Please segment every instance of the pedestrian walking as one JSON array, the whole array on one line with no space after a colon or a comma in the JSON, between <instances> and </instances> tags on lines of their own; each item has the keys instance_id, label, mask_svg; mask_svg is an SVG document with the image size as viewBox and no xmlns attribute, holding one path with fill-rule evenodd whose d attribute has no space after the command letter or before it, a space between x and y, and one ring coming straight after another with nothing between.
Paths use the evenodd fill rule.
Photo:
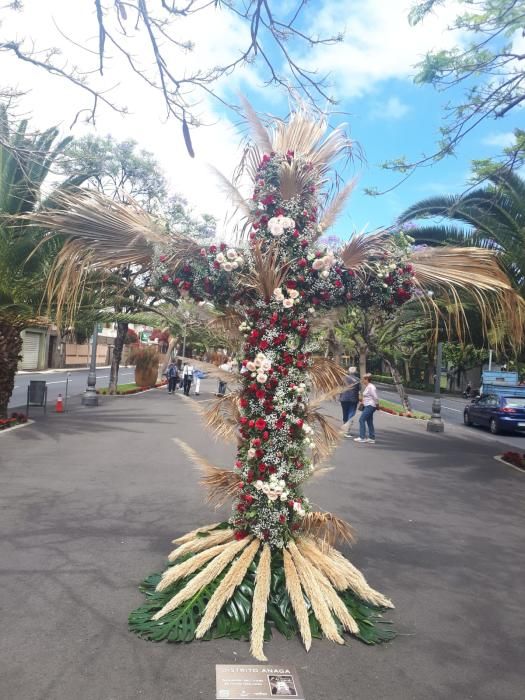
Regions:
<instances>
[{"instance_id":1,"label":"pedestrian walking","mask_svg":"<svg viewBox=\"0 0 525 700\"><path fill-rule=\"evenodd\" d=\"M192 384L194 372L194 368L192 364L184 363L182 371L183 389L185 396L189 396L191 384Z\"/></svg>"},{"instance_id":2,"label":"pedestrian walking","mask_svg":"<svg viewBox=\"0 0 525 700\"><path fill-rule=\"evenodd\" d=\"M362 405L362 410L359 422L359 429L360 435L353 441L360 442L375 443L375 432L373 420L373 416L379 405L379 401L376 386L371 382L372 376L369 372L363 376L362 380L363 386L361 403L359 409L360 411ZM368 428L368 439L366 436L366 428Z\"/></svg>"},{"instance_id":3,"label":"pedestrian walking","mask_svg":"<svg viewBox=\"0 0 525 700\"><path fill-rule=\"evenodd\" d=\"M359 393L360 385L359 380L356 375L357 370L355 366L350 366L345 379L346 389L340 395L339 399L341 404L343 419L342 431L344 431L345 437L351 437L350 431L352 427L354 417L356 413L359 400Z\"/></svg>"},{"instance_id":4,"label":"pedestrian walking","mask_svg":"<svg viewBox=\"0 0 525 700\"><path fill-rule=\"evenodd\" d=\"M165 375L168 380L168 394L172 394L175 393L177 386L179 374L179 370L175 362L171 361L168 366L166 370Z\"/></svg>"},{"instance_id":5,"label":"pedestrian walking","mask_svg":"<svg viewBox=\"0 0 525 700\"><path fill-rule=\"evenodd\" d=\"M194 395L198 396L200 393L200 385L201 379L205 378L205 373L202 371L198 369L194 371L193 377L195 382L194 391Z\"/></svg>"},{"instance_id":6,"label":"pedestrian walking","mask_svg":"<svg viewBox=\"0 0 525 700\"><path fill-rule=\"evenodd\" d=\"M218 389L217 396L223 396L226 394L227 386L228 382L221 378L218 383ZM226 361L220 365L219 369L225 372L231 373L233 368L233 362L228 357Z\"/></svg>"}]
</instances>

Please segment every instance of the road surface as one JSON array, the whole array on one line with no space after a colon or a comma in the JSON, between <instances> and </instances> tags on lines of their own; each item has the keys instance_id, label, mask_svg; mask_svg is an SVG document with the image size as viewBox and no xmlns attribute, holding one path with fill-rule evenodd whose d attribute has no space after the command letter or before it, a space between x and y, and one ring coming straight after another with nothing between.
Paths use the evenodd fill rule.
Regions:
<instances>
[{"instance_id":1,"label":"road surface","mask_svg":"<svg viewBox=\"0 0 525 700\"><path fill-rule=\"evenodd\" d=\"M73 397L85 391L89 369L80 370L53 370L42 372L31 372L17 373L15 381L15 387L9 405L9 409L21 408L26 406L27 396L27 388L31 380L44 380L47 384L48 394L47 398L48 406L53 406L59 393L65 396L67 378L69 373L68 396ZM109 380L109 367L99 367L97 371L97 388L107 387ZM134 369L122 367L119 372L119 383L130 383L134 381ZM36 414L41 410L33 407L32 411Z\"/></svg>"}]
</instances>

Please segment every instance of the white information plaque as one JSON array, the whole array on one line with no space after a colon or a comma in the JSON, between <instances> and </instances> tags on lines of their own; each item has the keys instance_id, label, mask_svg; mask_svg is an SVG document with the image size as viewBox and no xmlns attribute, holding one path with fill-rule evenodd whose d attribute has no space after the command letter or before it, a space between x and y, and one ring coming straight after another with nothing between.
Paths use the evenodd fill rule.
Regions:
<instances>
[{"instance_id":1,"label":"white information plaque","mask_svg":"<svg viewBox=\"0 0 525 700\"><path fill-rule=\"evenodd\" d=\"M216 700L260 700L276 698L294 698L298 700L305 700L304 695L295 668L288 665L261 665L223 664L216 666Z\"/></svg>"}]
</instances>

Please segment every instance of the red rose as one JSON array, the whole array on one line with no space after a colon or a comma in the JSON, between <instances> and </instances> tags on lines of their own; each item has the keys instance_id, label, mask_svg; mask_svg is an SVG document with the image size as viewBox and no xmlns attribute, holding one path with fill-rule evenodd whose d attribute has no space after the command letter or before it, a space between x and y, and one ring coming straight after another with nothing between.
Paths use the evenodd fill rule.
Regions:
<instances>
[{"instance_id":1,"label":"red rose","mask_svg":"<svg viewBox=\"0 0 525 700\"><path fill-rule=\"evenodd\" d=\"M209 247L210 254L211 253L213 254L217 252L217 246L213 244Z\"/></svg>"},{"instance_id":2,"label":"red rose","mask_svg":"<svg viewBox=\"0 0 525 700\"><path fill-rule=\"evenodd\" d=\"M269 438L269 433L268 431L264 431L262 436L263 438L263 440L267 441Z\"/></svg>"},{"instance_id":3,"label":"red rose","mask_svg":"<svg viewBox=\"0 0 525 700\"><path fill-rule=\"evenodd\" d=\"M303 419L300 419L300 418L296 420L296 424L298 428L302 428L302 427L304 423Z\"/></svg>"},{"instance_id":4,"label":"red rose","mask_svg":"<svg viewBox=\"0 0 525 700\"><path fill-rule=\"evenodd\" d=\"M259 348L262 350L268 349L269 345L268 341L264 340L262 340L259 344Z\"/></svg>"},{"instance_id":5,"label":"red rose","mask_svg":"<svg viewBox=\"0 0 525 700\"><path fill-rule=\"evenodd\" d=\"M183 289L187 291L188 290L190 290L191 286L191 282L187 281L183 283L182 288Z\"/></svg>"},{"instance_id":6,"label":"red rose","mask_svg":"<svg viewBox=\"0 0 525 700\"><path fill-rule=\"evenodd\" d=\"M163 282L167 282L169 280L169 276L165 274L165 275L162 276L162 280Z\"/></svg>"},{"instance_id":7,"label":"red rose","mask_svg":"<svg viewBox=\"0 0 525 700\"><path fill-rule=\"evenodd\" d=\"M220 250L222 251L226 250L227 246L225 243L221 243L220 246Z\"/></svg>"},{"instance_id":8,"label":"red rose","mask_svg":"<svg viewBox=\"0 0 525 700\"><path fill-rule=\"evenodd\" d=\"M264 399L265 397L265 391L261 389L260 389L256 391L256 397L259 399Z\"/></svg>"},{"instance_id":9,"label":"red rose","mask_svg":"<svg viewBox=\"0 0 525 700\"><path fill-rule=\"evenodd\" d=\"M308 241L304 239L301 241L301 245L304 249L305 248L308 246Z\"/></svg>"},{"instance_id":10,"label":"red rose","mask_svg":"<svg viewBox=\"0 0 525 700\"><path fill-rule=\"evenodd\" d=\"M286 517L284 515L280 515L279 518L280 523L283 524L286 522Z\"/></svg>"},{"instance_id":11,"label":"red rose","mask_svg":"<svg viewBox=\"0 0 525 700\"><path fill-rule=\"evenodd\" d=\"M304 258L300 258L302 259L299 259L298 263L297 263L299 267L303 268L307 266L307 260Z\"/></svg>"},{"instance_id":12,"label":"red rose","mask_svg":"<svg viewBox=\"0 0 525 700\"><path fill-rule=\"evenodd\" d=\"M266 464L262 462L258 465L259 472L264 473L266 470Z\"/></svg>"},{"instance_id":13,"label":"red rose","mask_svg":"<svg viewBox=\"0 0 525 700\"><path fill-rule=\"evenodd\" d=\"M261 439L260 438L256 438L252 440L252 445L255 447L260 447L261 443Z\"/></svg>"},{"instance_id":14,"label":"red rose","mask_svg":"<svg viewBox=\"0 0 525 700\"><path fill-rule=\"evenodd\" d=\"M244 530L236 530L234 534L235 539L239 541L245 538L248 534L248 532Z\"/></svg>"},{"instance_id":15,"label":"red rose","mask_svg":"<svg viewBox=\"0 0 525 700\"><path fill-rule=\"evenodd\" d=\"M254 501L254 497L250 494L245 494L244 497L245 502L249 505Z\"/></svg>"},{"instance_id":16,"label":"red rose","mask_svg":"<svg viewBox=\"0 0 525 700\"><path fill-rule=\"evenodd\" d=\"M213 263L213 268L216 269L220 269L220 264L219 262L215 260Z\"/></svg>"},{"instance_id":17,"label":"red rose","mask_svg":"<svg viewBox=\"0 0 525 700\"><path fill-rule=\"evenodd\" d=\"M299 231L295 230L294 230L292 235L294 238L298 238L300 234Z\"/></svg>"},{"instance_id":18,"label":"red rose","mask_svg":"<svg viewBox=\"0 0 525 700\"><path fill-rule=\"evenodd\" d=\"M266 421L262 418L258 418L255 422L255 428L258 430L264 430L266 427ZM251 426L252 420L251 422L250 420L250 428Z\"/></svg>"},{"instance_id":19,"label":"red rose","mask_svg":"<svg viewBox=\"0 0 525 700\"><path fill-rule=\"evenodd\" d=\"M246 408L248 405L248 400L245 398L241 398L240 401L240 405L242 408ZM245 417L244 422L241 418L241 422L246 423L247 419Z\"/></svg>"},{"instance_id":20,"label":"red rose","mask_svg":"<svg viewBox=\"0 0 525 700\"><path fill-rule=\"evenodd\" d=\"M240 460L236 460L235 463L235 467L240 468L242 467L242 462Z\"/></svg>"},{"instance_id":21,"label":"red rose","mask_svg":"<svg viewBox=\"0 0 525 700\"><path fill-rule=\"evenodd\" d=\"M343 286L341 281L339 280L335 280L334 285L337 288L341 288Z\"/></svg>"},{"instance_id":22,"label":"red rose","mask_svg":"<svg viewBox=\"0 0 525 700\"><path fill-rule=\"evenodd\" d=\"M165 261L167 256L166 255L162 255L158 257L160 262L164 262Z\"/></svg>"},{"instance_id":23,"label":"red rose","mask_svg":"<svg viewBox=\"0 0 525 700\"><path fill-rule=\"evenodd\" d=\"M264 451L261 449L257 449L255 455L255 456L257 459L261 459L264 455Z\"/></svg>"},{"instance_id":24,"label":"red rose","mask_svg":"<svg viewBox=\"0 0 525 700\"><path fill-rule=\"evenodd\" d=\"M277 470L276 467L272 466L271 465L268 469L269 474L273 474L276 473Z\"/></svg>"},{"instance_id":25,"label":"red rose","mask_svg":"<svg viewBox=\"0 0 525 700\"><path fill-rule=\"evenodd\" d=\"M252 419L250 420L249 421L249 427L252 428L254 427L255 423L256 422Z\"/></svg>"}]
</instances>

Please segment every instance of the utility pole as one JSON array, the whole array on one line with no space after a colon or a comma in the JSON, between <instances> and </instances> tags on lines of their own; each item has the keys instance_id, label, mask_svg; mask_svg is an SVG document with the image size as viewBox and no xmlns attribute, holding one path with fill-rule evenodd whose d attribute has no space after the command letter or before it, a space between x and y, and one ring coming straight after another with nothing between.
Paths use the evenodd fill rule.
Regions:
<instances>
[{"instance_id":1,"label":"utility pole","mask_svg":"<svg viewBox=\"0 0 525 700\"><path fill-rule=\"evenodd\" d=\"M444 432L444 425L441 416L441 399L440 395L441 387L441 378L442 356L443 343L439 342L437 346L437 353L435 378L434 397L432 405L432 414L431 418L427 423L427 431L430 432L439 433Z\"/></svg>"},{"instance_id":2,"label":"utility pole","mask_svg":"<svg viewBox=\"0 0 525 700\"><path fill-rule=\"evenodd\" d=\"M98 324L95 322L92 343L90 367L87 380L87 385L84 393L82 397L82 405L87 406L99 406L99 400L96 391L96 372L97 350Z\"/></svg>"}]
</instances>

